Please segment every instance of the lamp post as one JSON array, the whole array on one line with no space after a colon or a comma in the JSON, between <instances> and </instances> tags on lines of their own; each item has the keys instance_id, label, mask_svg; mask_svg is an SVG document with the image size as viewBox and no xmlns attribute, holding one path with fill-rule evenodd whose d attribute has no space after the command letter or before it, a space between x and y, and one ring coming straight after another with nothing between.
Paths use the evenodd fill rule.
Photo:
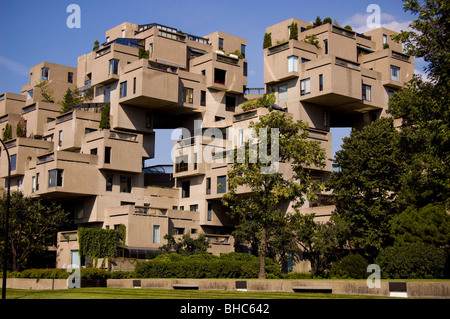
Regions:
<instances>
[{"instance_id":1,"label":"lamp post","mask_svg":"<svg viewBox=\"0 0 450 319\"><path fill-rule=\"evenodd\" d=\"M0 139L0 143L1 142L6 152L8 160L8 169L7 192L7 197L5 214L4 245L3 268L2 291L2 299L6 299L6 286L7 270L8 248L9 217L10 195L10 190L11 168L11 161L8 149L2 139Z\"/></svg>"}]
</instances>

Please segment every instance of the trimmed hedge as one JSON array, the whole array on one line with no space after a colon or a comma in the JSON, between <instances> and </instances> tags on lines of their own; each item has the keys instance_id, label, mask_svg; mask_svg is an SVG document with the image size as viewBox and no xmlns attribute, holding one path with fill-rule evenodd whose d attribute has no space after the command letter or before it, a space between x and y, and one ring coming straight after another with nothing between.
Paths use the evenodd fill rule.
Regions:
<instances>
[{"instance_id":1,"label":"trimmed hedge","mask_svg":"<svg viewBox=\"0 0 450 319\"><path fill-rule=\"evenodd\" d=\"M185 257L175 253L169 254L161 255L150 261L138 263L135 268L135 275L139 278L257 278L259 271L259 261L258 257L246 254L238 253L222 254L220 257L207 254L192 255ZM278 278L282 277L280 267L272 260L266 257L266 274L267 278Z\"/></svg>"},{"instance_id":2,"label":"trimmed hedge","mask_svg":"<svg viewBox=\"0 0 450 319\"><path fill-rule=\"evenodd\" d=\"M333 264L330 273L331 277L342 278L363 279L367 278L368 274L367 272L367 268L369 264L365 258L359 254L349 254L341 259L338 263Z\"/></svg>"},{"instance_id":3,"label":"trimmed hedge","mask_svg":"<svg viewBox=\"0 0 450 319\"><path fill-rule=\"evenodd\" d=\"M56 269L29 269L19 272L8 272L7 276L10 278L22 278L45 279L66 279L73 273L63 269L54 268ZM107 279L111 278L111 272L107 271L103 269L95 268L81 268L81 279Z\"/></svg>"}]
</instances>

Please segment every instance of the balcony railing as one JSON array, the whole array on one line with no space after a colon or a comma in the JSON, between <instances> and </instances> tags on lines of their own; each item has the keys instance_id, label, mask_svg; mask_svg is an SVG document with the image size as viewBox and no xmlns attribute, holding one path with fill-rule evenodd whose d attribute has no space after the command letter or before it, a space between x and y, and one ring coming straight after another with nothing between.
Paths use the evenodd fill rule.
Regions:
<instances>
[{"instance_id":1,"label":"balcony railing","mask_svg":"<svg viewBox=\"0 0 450 319\"><path fill-rule=\"evenodd\" d=\"M402 61L407 62L409 61L409 56L404 54L393 51L392 52L392 58L398 59Z\"/></svg>"},{"instance_id":2,"label":"balcony railing","mask_svg":"<svg viewBox=\"0 0 450 319\"><path fill-rule=\"evenodd\" d=\"M36 110L36 104L32 104L32 105L25 107L22 109L22 114L25 114L32 111Z\"/></svg>"},{"instance_id":3,"label":"balcony railing","mask_svg":"<svg viewBox=\"0 0 450 319\"><path fill-rule=\"evenodd\" d=\"M133 134L124 133L114 132L110 132L110 134L109 138L116 139L131 141L136 141L137 139L137 135Z\"/></svg>"},{"instance_id":4,"label":"balcony railing","mask_svg":"<svg viewBox=\"0 0 450 319\"><path fill-rule=\"evenodd\" d=\"M233 58L231 57L218 54L217 57L217 61L231 64L236 65L239 63L239 59Z\"/></svg>"},{"instance_id":5,"label":"balcony railing","mask_svg":"<svg viewBox=\"0 0 450 319\"><path fill-rule=\"evenodd\" d=\"M58 124L65 121L71 120L73 118L73 114L72 112L61 116L57 118L56 123L57 124Z\"/></svg>"},{"instance_id":6,"label":"balcony railing","mask_svg":"<svg viewBox=\"0 0 450 319\"><path fill-rule=\"evenodd\" d=\"M337 58L336 57L335 64L338 65L343 66L349 68L360 71L360 69L359 65L355 63L347 61Z\"/></svg>"},{"instance_id":7,"label":"balcony railing","mask_svg":"<svg viewBox=\"0 0 450 319\"><path fill-rule=\"evenodd\" d=\"M53 153L51 154L39 157L38 158L38 163L42 163L49 162L54 160L54 155Z\"/></svg>"},{"instance_id":8,"label":"balcony railing","mask_svg":"<svg viewBox=\"0 0 450 319\"><path fill-rule=\"evenodd\" d=\"M263 94L265 93L265 89L263 88L246 88L244 92L245 95L251 95L255 94L260 95L258 94Z\"/></svg>"},{"instance_id":9,"label":"balcony railing","mask_svg":"<svg viewBox=\"0 0 450 319\"><path fill-rule=\"evenodd\" d=\"M353 31L348 30L336 27L337 26L333 26L332 31L335 33L346 36L351 38L355 38L355 32Z\"/></svg>"},{"instance_id":10,"label":"balcony railing","mask_svg":"<svg viewBox=\"0 0 450 319\"><path fill-rule=\"evenodd\" d=\"M269 48L269 53L271 54L279 52L285 50L289 49L289 42L287 42L282 44L274 46L273 46Z\"/></svg>"},{"instance_id":11,"label":"balcony railing","mask_svg":"<svg viewBox=\"0 0 450 319\"><path fill-rule=\"evenodd\" d=\"M170 66L159 63L153 62L154 61L149 61L148 64L148 68L162 71L176 74L178 69L178 68L174 66Z\"/></svg>"}]
</instances>

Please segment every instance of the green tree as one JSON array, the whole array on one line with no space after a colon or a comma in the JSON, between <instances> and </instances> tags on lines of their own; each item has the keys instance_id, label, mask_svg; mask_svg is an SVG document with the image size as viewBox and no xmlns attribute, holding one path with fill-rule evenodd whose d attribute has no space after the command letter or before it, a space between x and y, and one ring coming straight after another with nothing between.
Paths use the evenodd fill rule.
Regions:
<instances>
[{"instance_id":1,"label":"green tree","mask_svg":"<svg viewBox=\"0 0 450 319\"><path fill-rule=\"evenodd\" d=\"M96 39L94 42L94 44L93 51L97 51L99 48L99 41Z\"/></svg>"},{"instance_id":2,"label":"green tree","mask_svg":"<svg viewBox=\"0 0 450 319\"><path fill-rule=\"evenodd\" d=\"M62 107L60 111L61 114L66 112L70 110L72 108L82 103L84 99L83 98L78 90L78 89L71 90L70 88L67 88L66 92L63 98L63 100L58 102Z\"/></svg>"},{"instance_id":3,"label":"green tree","mask_svg":"<svg viewBox=\"0 0 450 319\"><path fill-rule=\"evenodd\" d=\"M8 238L9 248L12 255L12 269L17 272L24 267L30 254L45 251L47 247L52 245L52 241L55 234L61 226L65 225L68 221L68 214L58 205L54 202L45 203L39 199L23 196L22 192L14 191L11 194L9 215L10 213ZM1 224L2 235L4 232L4 212L6 205L6 192L0 200ZM3 235L2 237L1 246L3 252L4 246Z\"/></svg>"},{"instance_id":4,"label":"green tree","mask_svg":"<svg viewBox=\"0 0 450 319\"><path fill-rule=\"evenodd\" d=\"M207 250L210 246L210 244L204 233L201 233L197 238L193 238L188 234L183 235L183 237L178 239L178 241L170 234L166 234L164 237L168 242L164 245L159 248L159 249L164 251L169 252L173 251L181 255L185 256L199 254L203 254L207 253Z\"/></svg>"},{"instance_id":5,"label":"green tree","mask_svg":"<svg viewBox=\"0 0 450 319\"><path fill-rule=\"evenodd\" d=\"M290 28L290 34L289 39L296 39L297 41L298 37L298 27L297 23L293 22L292 21Z\"/></svg>"},{"instance_id":6,"label":"green tree","mask_svg":"<svg viewBox=\"0 0 450 319\"><path fill-rule=\"evenodd\" d=\"M272 42L271 35L270 33L265 33L264 38L263 45L263 49L267 48L272 46Z\"/></svg>"},{"instance_id":7,"label":"green tree","mask_svg":"<svg viewBox=\"0 0 450 319\"><path fill-rule=\"evenodd\" d=\"M313 26L316 27L322 25L323 23L320 17L321 16L317 16L315 21L313 22Z\"/></svg>"},{"instance_id":8,"label":"green tree","mask_svg":"<svg viewBox=\"0 0 450 319\"><path fill-rule=\"evenodd\" d=\"M326 23L332 24L332 19L329 17L327 17L323 19L322 24L328 24Z\"/></svg>"},{"instance_id":9,"label":"green tree","mask_svg":"<svg viewBox=\"0 0 450 319\"><path fill-rule=\"evenodd\" d=\"M260 117L256 123L251 123L250 127L254 133L241 149L234 149L231 168L228 172L228 182L229 190L222 199L223 204L228 207L230 216L238 220L237 231L241 232L240 236L249 240L256 239L257 242L252 244L257 248L260 264L259 278L265 278L265 259L270 250L270 236L276 235L276 227L285 224L285 216L280 207L294 200L301 207L306 197L313 198L317 186L310 174L309 166L314 165L319 167L323 166L325 157L324 152L316 141L308 140L307 124L300 121L295 122L284 113L272 111L268 114ZM291 163L291 167L294 173L290 178L279 171L277 165L279 161ZM250 191L247 195L239 194L238 190L240 186L248 187ZM261 150L267 150L271 148L270 155L265 155ZM244 231L252 230L246 237ZM267 134L259 134L265 129ZM278 157L274 153L278 149ZM259 157L254 155L259 151ZM258 143L255 142L258 137Z\"/></svg>"},{"instance_id":10,"label":"green tree","mask_svg":"<svg viewBox=\"0 0 450 319\"><path fill-rule=\"evenodd\" d=\"M25 124L25 120L22 115L17 125L16 130L16 136L19 137L26 137L27 133Z\"/></svg>"},{"instance_id":11,"label":"green tree","mask_svg":"<svg viewBox=\"0 0 450 319\"><path fill-rule=\"evenodd\" d=\"M438 247L445 247L450 245L450 216L445 210L443 205L434 204L430 204L418 209L413 206L408 207L405 211L394 217L391 222L391 232L395 241L394 244L403 245L409 243L422 243L434 245Z\"/></svg>"},{"instance_id":12,"label":"green tree","mask_svg":"<svg viewBox=\"0 0 450 319\"><path fill-rule=\"evenodd\" d=\"M336 220L349 228L348 241L351 248L364 251L368 256L373 258L379 250L390 244L390 221L401 209L396 200L400 185L400 177L403 173L403 166L398 148L399 132L393 127L393 118L381 118L364 127L361 131L353 130L349 137L343 139L342 149L336 153L334 166L340 170L332 172L328 185L333 191L333 198L336 203Z\"/></svg>"},{"instance_id":13,"label":"green tree","mask_svg":"<svg viewBox=\"0 0 450 319\"><path fill-rule=\"evenodd\" d=\"M319 41L316 35L312 34L310 35L306 35L304 40L303 41L307 43L311 44L317 47L318 49L319 47Z\"/></svg>"},{"instance_id":14,"label":"green tree","mask_svg":"<svg viewBox=\"0 0 450 319\"><path fill-rule=\"evenodd\" d=\"M430 203L445 203L447 210L450 206L450 171L447 166L450 161L450 132L449 128L450 114L450 98L448 92L450 81L450 49L450 5L448 1L438 0L426 0L421 2L414 0L404 1L404 9L419 16L410 24L410 31L404 31L392 38L396 41L401 41L405 43L406 53L425 60L427 64L425 70L429 83L419 77L415 77L409 82L404 90L396 92L389 102L388 112L398 119L402 119L400 146L402 152L409 155L404 159L408 172L401 177L402 189L399 200L406 204L422 207Z\"/></svg>"},{"instance_id":15,"label":"green tree","mask_svg":"<svg viewBox=\"0 0 450 319\"><path fill-rule=\"evenodd\" d=\"M12 126L8 123L6 123L5 128L3 132L3 141L5 142L12 139Z\"/></svg>"},{"instance_id":16,"label":"green tree","mask_svg":"<svg viewBox=\"0 0 450 319\"><path fill-rule=\"evenodd\" d=\"M110 124L110 104L108 101L103 107L101 113L101 119L99 124L99 128L102 129L110 129L111 125Z\"/></svg>"},{"instance_id":17,"label":"green tree","mask_svg":"<svg viewBox=\"0 0 450 319\"><path fill-rule=\"evenodd\" d=\"M138 55L139 59L148 59L149 57L149 50L145 50L144 48L140 47L139 47L138 51Z\"/></svg>"},{"instance_id":18,"label":"green tree","mask_svg":"<svg viewBox=\"0 0 450 319\"><path fill-rule=\"evenodd\" d=\"M39 89L42 99L42 101L52 103L54 103L53 91L48 82L49 81L42 81L35 87Z\"/></svg>"}]
</instances>

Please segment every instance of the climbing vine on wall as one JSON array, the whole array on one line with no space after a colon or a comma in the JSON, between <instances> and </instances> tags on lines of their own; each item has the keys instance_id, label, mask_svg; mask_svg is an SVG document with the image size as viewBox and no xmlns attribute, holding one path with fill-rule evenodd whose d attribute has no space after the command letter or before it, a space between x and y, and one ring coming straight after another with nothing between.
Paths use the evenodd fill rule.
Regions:
<instances>
[{"instance_id":1,"label":"climbing vine on wall","mask_svg":"<svg viewBox=\"0 0 450 319\"><path fill-rule=\"evenodd\" d=\"M114 257L117 247L122 246L125 241L125 237L126 229L125 225L121 224L118 230L113 230L90 228L79 228L78 230L79 252L80 256L89 256L93 258L101 258Z\"/></svg>"}]
</instances>

